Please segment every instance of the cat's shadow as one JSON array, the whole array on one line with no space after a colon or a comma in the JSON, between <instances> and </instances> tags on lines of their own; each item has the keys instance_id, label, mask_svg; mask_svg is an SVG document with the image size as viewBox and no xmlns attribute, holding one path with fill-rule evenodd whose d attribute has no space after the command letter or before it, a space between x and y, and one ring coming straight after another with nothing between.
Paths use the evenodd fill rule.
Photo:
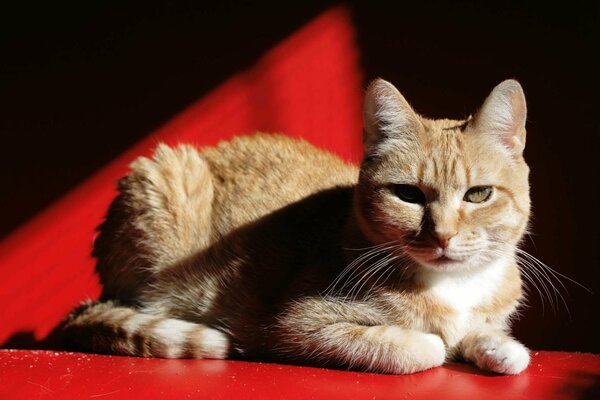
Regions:
<instances>
[{"instance_id":1,"label":"cat's shadow","mask_svg":"<svg viewBox=\"0 0 600 400\"><path fill-rule=\"evenodd\" d=\"M488 377L503 376L493 372L483 370L478 368L472 364L468 363L464 361L453 361L448 363L444 364L444 368L456 372L463 374L467 373L472 375L476 375L484 377Z\"/></svg>"},{"instance_id":2,"label":"cat's shadow","mask_svg":"<svg viewBox=\"0 0 600 400\"><path fill-rule=\"evenodd\" d=\"M61 340L61 333L63 326L63 322L54 327L50 333L41 339L37 339L33 331L21 331L13 333L9 338L0 345L0 349L40 350L65 350Z\"/></svg>"}]
</instances>

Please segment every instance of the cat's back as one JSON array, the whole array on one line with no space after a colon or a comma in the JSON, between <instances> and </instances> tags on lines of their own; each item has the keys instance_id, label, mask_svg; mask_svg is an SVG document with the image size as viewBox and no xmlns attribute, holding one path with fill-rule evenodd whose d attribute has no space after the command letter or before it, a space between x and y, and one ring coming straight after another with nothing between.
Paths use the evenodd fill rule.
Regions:
<instances>
[{"instance_id":1,"label":"cat's back","mask_svg":"<svg viewBox=\"0 0 600 400\"><path fill-rule=\"evenodd\" d=\"M258 133L250 136L239 136L231 140L203 150L202 155L209 164L214 183L214 195L212 215L213 229L221 235L319 191L333 187L354 185L358 178L358 168L345 162L335 155L316 147L301 139L295 139L283 135Z\"/></svg>"}]
</instances>

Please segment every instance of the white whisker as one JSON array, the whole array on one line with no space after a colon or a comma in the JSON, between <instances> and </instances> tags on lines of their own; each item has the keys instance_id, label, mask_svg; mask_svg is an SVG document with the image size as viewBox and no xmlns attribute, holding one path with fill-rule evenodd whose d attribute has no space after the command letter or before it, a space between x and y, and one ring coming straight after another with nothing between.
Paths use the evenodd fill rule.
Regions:
<instances>
[{"instance_id":1,"label":"white whisker","mask_svg":"<svg viewBox=\"0 0 600 400\"><path fill-rule=\"evenodd\" d=\"M568 289L563 281L565 279L582 288L590 293L592 293L588 288L569 277L553 269L530 254L522 249L511 247L507 247L501 243L497 243L498 247L491 249L492 254L499 256L513 254L520 268L523 278L536 289L540 297L542 305L542 312L544 312L544 300L548 301L554 313L556 313L561 301L570 317L570 311L563 292L568 294Z\"/></svg>"},{"instance_id":2,"label":"white whisker","mask_svg":"<svg viewBox=\"0 0 600 400\"><path fill-rule=\"evenodd\" d=\"M517 248L517 252L527 257L537 264L541 267L545 269L549 272L554 275L556 279L560 281L558 276L568 280L569 281L585 290L591 294L594 294L590 289L573 279L555 270L532 255L525 251L521 249Z\"/></svg>"},{"instance_id":3,"label":"white whisker","mask_svg":"<svg viewBox=\"0 0 600 400\"><path fill-rule=\"evenodd\" d=\"M338 275L327 287L322 293L321 296L333 294L338 286L343 280L344 282L338 290L341 290L359 276L358 271L360 271L363 265L364 265L371 260L377 257L381 254L398 247L398 245L393 242L386 243L368 247L364 250L369 250L359 256L355 259L346 267ZM349 250L355 250L354 248Z\"/></svg>"},{"instance_id":4,"label":"white whisker","mask_svg":"<svg viewBox=\"0 0 600 400\"><path fill-rule=\"evenodd\" d=\"M365 273L353 286L349 293L351 301L354 301L361 292L364 286L370 278L374 276L380 271L390 264L389 263L397 258L397 256L389 255L383 259L378 262L373 266L369 270L370 272Z\"/></svg>"}]
</instances>

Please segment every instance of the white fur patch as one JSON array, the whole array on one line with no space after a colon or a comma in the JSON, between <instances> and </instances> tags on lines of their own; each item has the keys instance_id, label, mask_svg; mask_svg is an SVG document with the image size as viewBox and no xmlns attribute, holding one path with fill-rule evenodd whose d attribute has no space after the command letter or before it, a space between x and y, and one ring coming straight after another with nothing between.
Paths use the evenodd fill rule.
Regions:
<instances>
[{"instance_id":1,"label":"white fur patch","mask_svg":"<svg viewBox=\"0 0 600 400\"><path fill-rule=\"evenodd\" d=\"M433 334L425 333L423 337L424 346L427 350L427 354L429 355L428 360L433 366L438 366L443 364L445 360L446 356L446 352L445 345L442 339L437 335Z\"/></svg>"},{"instance_id":2,"label":"white fur patch","mask_svg":"<svg viewBox=\"0 0 600 400\"><path fill-rule=\"evenodd\" d=\"M218 330L210 328L204 328L198 337L199 342L199 346L202 350L201 358L223 359L227 357L229 349L229 340L227 335Z\"/></svg>"},{"instance_id":3,"label":"white fur patch","mask_svg":"<svg viewBox=\"0 0 600 400\"><path fill-rule=\"evenodd\" d=\"M462 271L448 271L424 270L418 274L421 282L427 286L432 294L441 303L453 309L452 324L445 327L445 338L449 346L453 346L458 341L471 329L472 319L472 309L489 301L491 295L502 281L503 274L509 264L507 259L502 258L478 268Z\"/></svg>"},{"instance_id":4,"label":"white fur patch","mask_svg":"<svg viewBox=\"0 0 600 400\"><path fill-rule=\"evenodd\" d=\"M151 334L154 339L165 345L165 354L160 354L166 358L177 358L181 357L183 348L190 332L198 326L196 324L185 321L174 319L167 319L163 320L153 328Z\"/></svg>"},{"instance_id":5,"label":"white fur patch","mask_svg":"<svg viewBox=\"0 0 600 400\"><path fill-rule=\"evenodd\" d=\"M514 375L519 373L526 369L530 361L530 356L528 350L520 343L514 340L506 341L499 341L491 338L480 344L480 348L476 355L475 363L481 368L493 371L498 373Z\"/></svg>"},{"instance_id":6,"label":"white fur patch","mask_svg":"<svg viewBox=\"0 0 600 400\"><path fill-rule=\"evenodd\" d=\"M459 312L468 311L474 307L483 303L489 298L491 293L496 289L509 263L506 258L499 258L491 263L475 269L464 271L443 271L425 270L419 273L421 282L425 284L440 301Z\"/></svg>"}]
</instances>

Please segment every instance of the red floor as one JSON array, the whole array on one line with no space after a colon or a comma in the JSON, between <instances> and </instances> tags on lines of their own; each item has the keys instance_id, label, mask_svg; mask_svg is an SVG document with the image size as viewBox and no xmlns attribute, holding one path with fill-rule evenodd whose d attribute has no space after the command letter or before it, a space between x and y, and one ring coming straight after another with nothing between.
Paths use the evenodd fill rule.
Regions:
<instances>
[{"instance_id":1,"label":"red floor","mask_svg":"<svg viewBox=\"0 0 600 400\"><path fill-rule=\"evenodd\" d=\"M336 152L346 159L357 163L361 150L361 109L362 86L351 22L342 8L323 15L263 57L254 68L235 76L85 182L57 203L0 243L0 344L4 347L36 348L46 346L44 340L72 307L85 298L95 298L99 293L98 279L93 272L94 260L89 256L94 232L115 193L115 181L127 171L127 164L139 155L147 155L159 140L169 143L183 142L210 145L239 133L249 133L259 130L301 136L319 146ZM535 352L531 367L517 377L491 376L465 365L452 365L409 376L391 376L267 364L229 361L144 359L29 350L0 350L0 399L168 398L259 399L370 399L393 398L528 399L599 398L600 356L585 354Z\"/></svg>"},{"instance_id":2,"label":"red floor","mask_svg":"<svg viewBox=\"0 0 600 400\"><path fill-rule=\"evenodd\" d=\"M534 352L531 365L528 370L516 377L489 375L463 364L453 364L421 373L402 376L382 375L273 364L212 360L164 360L42 351L1 350L0 355L0 399L119 399L142 398L181 399L191 398L235 400L240 399L345 399L496 399L576 399L580 398L599 399L600 357L595 355L552 352Z\"/></svg>"}]
</instances>

